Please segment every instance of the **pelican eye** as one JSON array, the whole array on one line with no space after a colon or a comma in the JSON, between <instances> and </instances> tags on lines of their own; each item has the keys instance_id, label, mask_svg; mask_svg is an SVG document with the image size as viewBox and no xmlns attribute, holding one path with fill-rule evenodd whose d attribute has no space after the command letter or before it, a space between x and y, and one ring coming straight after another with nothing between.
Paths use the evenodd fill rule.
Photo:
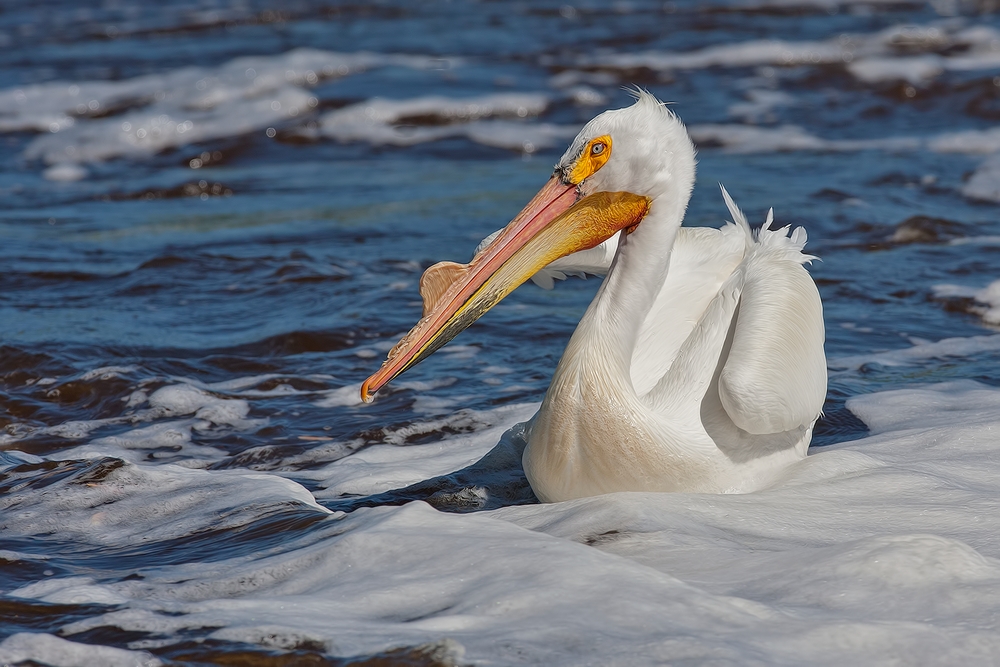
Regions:
<instances>
[{"instance_id":1,"label":"pelican eye","mask_svg":"<svg viewBox=\"0 0 1000 667\"><path fill-rule=\"evenodd\" d=\"M610 135L602 135L591 140L572 167L566 179L568 183L577 184L590 177L602 167L609 160L612 150L612 141Z\"/></svg>"}]
</instances>

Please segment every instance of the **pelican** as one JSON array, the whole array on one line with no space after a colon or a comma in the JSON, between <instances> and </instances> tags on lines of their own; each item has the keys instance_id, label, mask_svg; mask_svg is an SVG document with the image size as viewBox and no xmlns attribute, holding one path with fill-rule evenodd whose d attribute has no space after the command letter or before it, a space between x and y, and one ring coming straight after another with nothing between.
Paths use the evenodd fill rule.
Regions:
<instances>
[{"instance_id":1,"label":"pelican","mask_svg":"<svg viewBox=\"0 0 1000 667\"><path fill-rule=\"evenodd\" d=\"M443 262L428 268L420 281L425 315L389 353L384 365L361 386L365 402L385 384L444 345L530 277L544 284L573 271L607 275L568 343L539 410L532 421L522 461L528 481L540 501L553 502L620 491L741 493L768 486L788 464L805 457L826 393L825 329L819 292L803 264L814 258L804 253L805 230L772 229L773 211L755 232L723 187L722 195L734 221L719 228L680 228L695 180L695 150L682 122L651 94L637 90L634 105L600 114L585 126L556 165L553 176L507 227L483 243L470 264Z\"/></svg>"}]
</instances>

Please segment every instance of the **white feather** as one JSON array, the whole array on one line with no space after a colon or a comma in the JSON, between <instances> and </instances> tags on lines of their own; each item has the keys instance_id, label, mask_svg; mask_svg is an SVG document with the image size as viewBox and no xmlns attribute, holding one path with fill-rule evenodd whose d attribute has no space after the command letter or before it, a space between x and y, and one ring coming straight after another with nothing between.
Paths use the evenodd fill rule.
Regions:
<instances>
[{"instance_id":1,"label":"white feather","mask_svg":"<svg viewBox=\"0 0 1000 667\"><path fill-rule=\"evenodd\" d=\"M755 231L724 187L721 192L733 222L718 229L680 227L694 178L694 150L680 121L649 94L639 90L633 107L605 113L587 124L556 167L568 169L591 137L610 134L614 151L605 166L581 184L581 193L626 191L651 198L650 212L633 233L614 245L564 258L543 269L540 279L545 286L574 272L609 274L566 348L532 429L524 457L525 471L537 495L544 500L560 500L614 491L749 491L767 484L785 465L804 456L826 393L823 317L818 291L802 265L813 258L802 252L807 237L803 229L775 228L773 209Z\"/></svg>"}]
</instances>

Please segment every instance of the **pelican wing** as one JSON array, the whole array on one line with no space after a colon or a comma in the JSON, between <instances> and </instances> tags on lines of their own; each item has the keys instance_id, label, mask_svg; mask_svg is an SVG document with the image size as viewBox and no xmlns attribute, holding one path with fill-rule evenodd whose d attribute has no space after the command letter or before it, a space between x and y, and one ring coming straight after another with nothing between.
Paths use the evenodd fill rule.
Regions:
<instances>
[{"instance_id":1,"label":"pelican wing","mask_svg":"<svg viewBox=\"0 0 1000 667\"><path fill-rule=\"evenodd\" d=\"M773 217L770 212L763 227L752 236L743 215L723 190L735 222L748 236L747 254L739 269L743 275L743 285L724 364L718 379L719 398L726 412L737 427L751 434L773 434L811 425L821 412L827 389L826 359L823 347L825 336L821 299L814 282L801 264L813 258L801 253L807 237L801 227L790 234L788 228L770 230Z\"/></svg>"},{"instance_id":2,"label":"pelican wing","mask_svg":"<svg viewBox=\"0 0 1000 667\"><path fill-rule=\"evenodd\" d=\"M743 259L745 252L744 234L732 224L720 229L697 227L679 229L671 252L670 269L655 301L641 326L631 361L631 379L636 393L641 396L645 395L666 376L683 347L704 317L720 289ZM686 393L687 388L677 387L674 391ZM729 326L727 321L718 326Z\"/></svg>"},{"instance_id":3,"label":"pelican wing","mask_svg":"<svg viewBox=\"0 0 1000 667\"><path fill-rule=\"evenodd\" d=\"M617 249L618 241L618 236L616 235L593 248L577 252L556 260L534 274L530 280L543 289L553 289L556 280L564 280L571 276L584 278L587 274L602 276L607 274ZM474 256L487 247L503 230L498 230L481 241L474 252Z\"/></svg>"}]
</instances>

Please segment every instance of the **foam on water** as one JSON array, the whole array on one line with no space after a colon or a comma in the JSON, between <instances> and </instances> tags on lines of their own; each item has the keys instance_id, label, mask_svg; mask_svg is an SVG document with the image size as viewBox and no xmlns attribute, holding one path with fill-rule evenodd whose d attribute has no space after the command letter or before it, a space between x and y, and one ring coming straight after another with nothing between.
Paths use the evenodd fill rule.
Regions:
<instances>
[{"instance_id":1,"label":"foam on water","mask_svg":"<svg viewBox=\"0 0 1000 667\"><path fill-rule=\"evenodd\" d=\"M975 302L969 306L968 310L980 316L986 324L995 325L1000 325L1000 280L996 280L983 288L972 288L959 285L948 284L932 285L935 298L951 298L955 297L969 299Z\"/></svg>"},{"instance_id":2,"label":"foam on water","mask_svg":"<svg viewBox=\"0 0 1000 667\"><path fill-rule=\"evenodd\" d=\"M136 462L150 456L164 456L183 460L184 465L198 467L223 457L223 451L192 443L192 431L254 431L265 426L268 420L249 418L250 406L246 399L220 397L186 382L180 384L166 385L148 395L139 388L130 395L121 416L90 420L70 421L50 426L32 426L21 423L10 424L0 436L0 446L11 446L26 439L53 436L69 441L84 440L97 430L114 426L130 425L134 427L115 434L93 439L78 447L64 450L66 458L83 457L113 456ZM81 381L101 376L111 377L123 369L112 367L91 371L81 376ZM244 386L238 381L229 381L226 386ZM159 455L146 450L167 450ZM259 376L247 381L259 381Z\"/></svg>"},{"instance_id":3,"label":"foam on water","mask_svg":"<svg viewBox=\"0 0 1000 667\"><path fill-rule=\"evenodd\" d=\"M193 9L188 0L153 7L129 0L98 8L20 8L0 15L0 48L8 56L0 92L0 129L8 160L0 171L6 261L0 363L0 583L9 621L0 629L0 660L58 665L148 664L199 661L348 662L402 646L417 664L991 664L1000 652L1000 543L998 417L995 248L1000 238L991 202L1000 202L996 17L973 3L890 0L750 0L711 4L639 2L544 9L516 2L498 13L464 6L298 3L289 9ZM699 143L699 182L688 210L689 224L719 224L718 180L741 187L750 209L780 202L805 223L822 261L810 267L825 300L832 389L809 456L762 491L748 495L618 494L550 505L537 505L519 464L530 419L569 334L600 282L566 281L550 294L528 286L367 406L357 387L418 315L417 278L428 262L462 258L488 232L510 219L578 128L598 111L630 103L622 87L638 83L673 103ZM547 287L582 267L565 265L542 281Z\"/></svg>"},{"instance_id":4,"label":"foam on water","mask_svg":"<svg viewBox=\"0 0 1000 667\"><path fill-rule=\"evenodd\" d=\"M212 638L289 648L308 640L337 655L359 654L449 638L474 662L495 658L498 645L519 664L635 664L678 658L778 665L868 663L899 659L915 664L988 661L1000 649L996 621L1000 606L1000 478L995 471L1000 390L965 381L853 397L847 406L871 427L872 437L823 449L790 469L770 490L745 495L652 494L622 493L557 504L510 507L473 515L444 514L421 502L330 516L323 527L287 540L275 551L219 560L141 567L138 578L103 582L91 576L54 577L13 591L21 599L66 603L120 604L124 607L63 627L64 636L106 626L147 635L133 643L177 641L185 629L214 627ZM271 503L294 502L321 512L304 489L280 477L128 465L91 484L24 492L17 506L3 513L11 534L31 535L40 528L85 544L147 543L255 519ZM398 470L425 465L424 475L458 465L489 449L502 425L530 414L533 406L496 412L497 427L425 446L371 448L368 465L333 465L340 488L374 489L372 474ZM41 657L53 640L41 636L10 642L20 655Z\"/></svg>"},{"instance_id":5,"label":"foam on water","mask_svg":"<svg viewBox=\"0 0 1000 667\"><path fill-rule=\"evenodd\" d=\"M689 52L650 51L579 56L577 66L629 71L642 68L659 71L702 69L714 67L797 66L840 65L860 81L867 84L900 81L923 84L946 71L988 70L1000 66L1000 50L997 30L984 26L965 27L956 23L944 23L937 25L896 25L872 34L844 34L832 39L821 41L758 40L707 47ZM941 55L935 52L954 49L951 55Z\"/></svg>"},{"instance_id":6,"label":"foam on water","mask_svg":"<svg viewBox=\"0 0 1000 667\"><path fill-rule=\"evenodd\" d=\"M339 460L320 470L300 474L318 480L320 488L315 494L318 499L334 498L344 495L371 495L406 486L464 468L485 456L512 422L528 420L538 408L538 404L524 404L503 407L489 412L461 410L441 419L414 423L397 430L388 431L382 439L389 444L371 446L353 455ZM427 433L434 433L448 430L472 432L454 436L432 443L402 447L407 438Z\"/></svg>"},{"instance_id":7,"label":"foam on water","mask_svg":"<svg viewBox=\"0 0 1000 667\"><path fill-rule=\"evenodd\" d=\"M855 370L866 364L875 363L887 366L900 366L915 365L931 359L959 358L968 357L981 353L1000 350L1000 335L976 335L978 336L946 338L936 341L915 340L912 347L865 354L830 358L827 365L833 370Z\"/></svg>"},{"instance_id":8,"label":"foam on water","mask_svg":"<svg viewBox=\"0 0 1000 667\"><path fill-rule=\"evenodd\" d=\"M164 663L145 651L131 651L105 646L96 646L72 642L52 635L39 633L17 633L0 642L0 664L18 664L29 661L57 667L91 667L96 664L106 667L158 667Z\"/></svg>"},{"instance_id":9,"label":"foam on water","mask_svg":"<svg viewBox=\"0 0 1000 667\"><path fill-rule=\"evenodd\" d=\"M323 80L336 78L379 67L394 66L424 69L451 66L455 59L369 53L337 53L302 47L278 56L239 57L217 68L191 67L120 81L51 82L0 91L0 132L33 130L46 133L29 143L24 157L58 166L103 161L119 157L142 158L173 147L246 134L276 124L281 125L311 112L319 104L307 89ZM55 180L77 180L85 172L63 166L47 171L47 176Z\"/></svg>"},{"instance_id":10,"label":"foam on water","mask_svg":"<svg viewBox=\"0 0 1000 667\"><path fill-rule=\"evenodd\" d=\"M696 124L688 127L689 134L696 143L712 146L717 145L735 153L765 153L795 151L813 151L854 152L868 150L898 151L903 152L927 150L939 153L951 153L973 155L992 154L1000 151L1000 128L987 130L973 130L954 133L950 132L930 137L904 136L861 139L827 139L817 136L798 126L786 125L771 127L737 124ZM966 192L972 186L965 185Z\"/></svg>"},{"instance_id":11,"label":"foam on water","mask_svg":"<svg viewBox=\"0 0 1000 667\"><path fill-rule=\"evenodd\" d=\"M824 151L851 152L869 150L907 151L919 150L925 143L919 138L906 137L854 140L832 140L820 138L797 126L764 127L736 124L701 124L689 126L689 134L697 144L718 145L733 153L768 153L794 151Z\"/></svg>"},{"instance_id":12,"label":"foam on water","mask_svg":"<svg viewBox=\"0 0 1000 667\"><path fill-rule=\"evenodd\" d=\"M374 98L315 116L319 101L309 90L323 81L382 67L429 69L454 67L460 59L368 53L338 53L301 47L281 55L238 58L215 68L190 67L118 81L49 82L0 91L0 132L33 130L44 133L29 143L23 156L49 164L43 177L57 181L77 181L90 175L84 165L117 158L146 159L164 150L244 135L276 126L294 136L403 147L457 137L488 146L529 153L558 146L574 136L579 126L537 121L558 98L586 105L603 104L603 94L579 83L592 80L607 84L606 75L566 70L549 82L559 93L496 93L461 99L438 95L396 100ZM845 35L826 41L802 42L763 40L714 46L687 53L656 52L608 54L582 57L579 66L630 71L640 67L662 70L731 67L841 64L864 83L903 80L920 84L947 70L962 71L1000 67L999 32L986 26L966 27L955 21L936 25L897 25L869 35ZM995 130L968 130L928 139L909 137L827 141L793 125L766 127L715 124L690 127L696 140L709 145L717 143L734 152L916 150L927 148L941 152L992 153L1000 149ZM748 103L731 105L730 114L751 123L776 120L772 110L797 104L794 97L782 91L750 90ZM996 179L988 162L962 189L968 197L996 201Z\"/></svg>"},{"instance_id":13,"label":"foam on water","mask_svg":"<svg viewBox=\"0 0 1000 667\"><path fill-rule=\"evenodd\" d=\"M440 97L424 97L402 100L373 99L324 114L321 118L318 133L322 136L340 141L362 141L384 145L407 146L454 137L463 137L480 144L530 153L542 148L548 148L575 135L578 128L542 123L516 122L502 118L525 119L540 115L550 104L549 96L541 94L515 93L500 93L465 99L452 99ZM416 126L412 121L417 121L423 126Z\"/></svg>"},{"instance_id":14,"label":"foam on water","mask_svg":"<svg viewBox=\"0 0 1000 667\"><path fill-rule=\"evenodd\" d=\"M926 151L945 154L992 155L981 163L959 189L964 196L974 200L1000 202L1000 158L994 155L1000 151L1000 128L944 133L931 137L904 136L858 139L828 139L817 136L801 127L793 125L770 127L740 124L694 124L687 128L695 143L709 147L717 146L733 154L762 154L797 151L840 152L856 152L874 150L893 152L909 152ZM765 100L758 106L753 103L731 109L732 115L750 115L769 112L773 103Z\"/></svg>"},{"instance_id":15,"label":"foam on water","mask_svg":"<svg viewBox=\"0 0 1000 667\"><path fill-rule=\"evenodd\" d=\"M969 179L962 185L962 192L965 196L978 200L989 202L1000 202L1000 158L994 157L986 160L977 168ZM983 142L983 146L993 148L997 145L994 137L990 136Z\"/></svg>"},{"instance_id":16,"label":"foam on water","mask_svg":"<svg viewBox=\"0 0 1000 667\"><path fill-rule=\"evenodd\" d=\"M318 505L312 495L297 483L279 476L243 471L204 471L168 464L154 466L124 463L119 459L95 459L85 483L24 489L3 497L3 514L0 525L9 540L51 534L71 543L123 547L190 536L199 530L244 526L276 509L296 506L325 514L329 511ZM47 579L31 586L50 587L54 580Z\"/></svg>"}]
</instances>

